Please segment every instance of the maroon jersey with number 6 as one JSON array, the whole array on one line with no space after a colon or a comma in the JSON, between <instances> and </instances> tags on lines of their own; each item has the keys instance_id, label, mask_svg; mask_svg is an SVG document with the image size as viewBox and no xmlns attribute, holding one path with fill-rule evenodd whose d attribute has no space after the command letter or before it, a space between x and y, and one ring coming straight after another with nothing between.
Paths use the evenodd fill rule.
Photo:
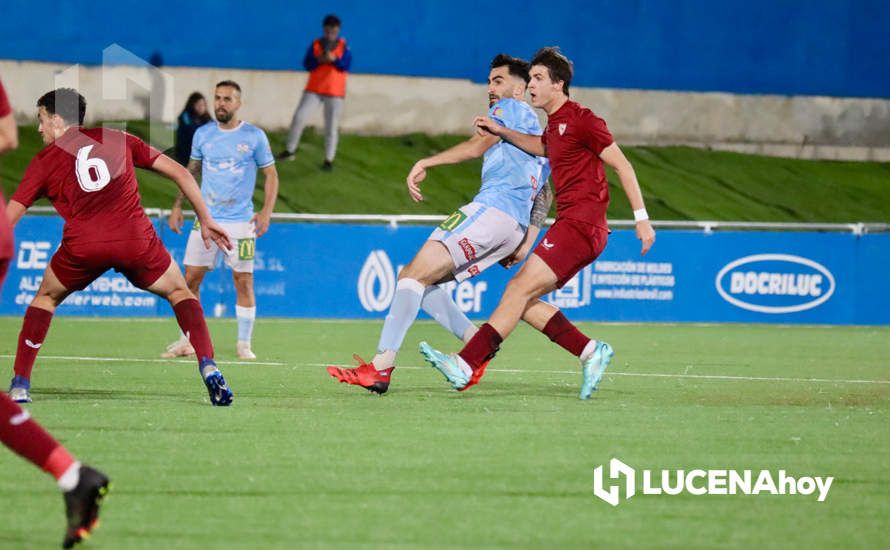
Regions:
<instances>
[{"instance_id":1,"label":"maroon jersey with number 6","mask_svg":"<svg viewBox=\"0 0 890 550\"><path fill-rule=\"evenodd\" d=\"M47 197L65 221L63 240L70 243L101 242L151 238L154 234L153 226L142 209L134 166L149 168L161 153L138 138L120 130L98 128L90 129L73 127L36 155L29 165L20 184L11 199L29 208L38 198Z\"/></svg>"}]
</instances>

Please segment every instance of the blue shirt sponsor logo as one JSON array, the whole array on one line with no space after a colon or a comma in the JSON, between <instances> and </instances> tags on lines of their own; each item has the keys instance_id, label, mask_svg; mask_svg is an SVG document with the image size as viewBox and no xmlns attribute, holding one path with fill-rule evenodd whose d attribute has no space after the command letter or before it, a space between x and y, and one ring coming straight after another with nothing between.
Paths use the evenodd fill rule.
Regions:
<instances>
[{"instance_id":1,"label":"blue shirt sponsor logo","mask_svg":"<svg viewBox=\"0 0 890 550\"><path fill-rule=\"evenodd\" d=\"M770 314L779 314L799 312L815 308L829 300L836 289L836 282L832 273L824 266L811 260L798 256L783 254L759 254L740 258L724 266L717 275L715 283L717 291L724 300L737 307L751 311Z\"/></svg>"}]
</instances>

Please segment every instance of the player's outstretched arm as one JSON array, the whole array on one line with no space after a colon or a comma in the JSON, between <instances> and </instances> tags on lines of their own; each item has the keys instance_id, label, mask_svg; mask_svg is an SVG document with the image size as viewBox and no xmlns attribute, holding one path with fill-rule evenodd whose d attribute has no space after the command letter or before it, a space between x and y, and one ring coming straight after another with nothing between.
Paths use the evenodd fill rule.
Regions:
<instances>
[{"instance_id":1,"label":"player's outstretched arm","mask_svg":"<svg viewBox=\"0 0 890 550\"><path fill-rule=\"evenodd\" d=\"M255 214L251 220L254 224L257 237L261 237L267 232L271 222L271 218L278 194L279 184L279 179L275 165L273 164L262 169L265 180L264 185L264 205L261 211Z\"/></svg>"},{"instance_id":2,"label":"player's outstretched arm","mask_svg":"<svg viewBox=\"0 0 890 550\"><path fill-rule=\"evenodd\" d=\"M223 228L216 223L211 216L208 208L202 197L199 186L190 172L168 156L162 154L155 159L151 169L174 181L191 204L201 225L201 232L205 243L205 247L209 249L209 241L212 241L225 250L230 250L232 245L228 235Z\"/></svg>"},{"instance_id":3,"label":"player's outstretched arm","mask_svg":"<svg viewBox=\"0 0 890 550\"><path fill-rule=\"evenodd\" d=\"M485 136L476 134L469 139L435 155L417 161L409 173L406 179L410 195L416 203L424 200L419 185L425 178L427 169L436 166L442 165L455 164L483 156L487 150L500 141L500 138L490 134Z\"/></svg>"},{"instance_id":4,"label":"player's outstretched arm","mask_svg":"<svg viewBox=\"0 0 890 550\"><path fill-rule=\"evenodd\" d=\"M655 241L655 232L648 217L642 195L634 169L617 144L613 143L601 151L600 157L604 162L615 170L619 178L625 193L633 210L636 223L636 235L642 242L641 255L645 255L651 247Z\"/></svg>"},{"instance_id":5,"label":"player's outstretched arm","mask_svg":"<svg viewBox=\"0 0 890 550\"><path fill-rule=\"evenodd\" d=\"M489 117L485 116L477 116L474 120L474 126L478 135L494 135L507 141L526 152L536 156L546 156L546 150L540 136L521 133L501 125Z\"/></svg>"}]
</instances>

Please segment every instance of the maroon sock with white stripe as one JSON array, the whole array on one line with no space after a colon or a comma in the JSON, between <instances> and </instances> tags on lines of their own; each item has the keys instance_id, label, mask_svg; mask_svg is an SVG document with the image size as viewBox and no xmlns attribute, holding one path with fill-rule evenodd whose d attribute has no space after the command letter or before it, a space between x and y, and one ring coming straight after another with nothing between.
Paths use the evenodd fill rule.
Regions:
<instances>
[{"instance_id":1,"label":"maroon sock with white stripe","mask_svg":"<svg viewBox=\"0 0 890 550\"><path fill-rule=\"evenodd\" d=\"M195 350L199 364L204 359L213 359L214 355L213 347L202 308L200 302L194 298L190 298L181 301L173 307L176 318L182 332L188 336L190 342Z\"/></svg>"},{"instance_id":2,"label":"maroon sock with white stripe","mask_svg":"<svg viewBox=\"0 0 890 550\"><path fill-rule=\"evenodd\" d=\"M53 317L53 313L30 305L26 310L21 331L19 336L17 350L14 365L15 376L29 380L39 350L42 345L47 334Z\"/></svg>"},{"instance_id":3,"label":"maroon sock with white stripe","mask_svg":"<svg viewBox=\"0 0 890 550\"><path fill-rule=\"evenodd\" d=\"M68 471L71 466L76 464L75 460L66 449L51 436L35 421L30 417L29 413L18 406L4 394L0 394L0 439L6 446L38 467L46 471L58 480Z\"/></svg>"}]
</instances>

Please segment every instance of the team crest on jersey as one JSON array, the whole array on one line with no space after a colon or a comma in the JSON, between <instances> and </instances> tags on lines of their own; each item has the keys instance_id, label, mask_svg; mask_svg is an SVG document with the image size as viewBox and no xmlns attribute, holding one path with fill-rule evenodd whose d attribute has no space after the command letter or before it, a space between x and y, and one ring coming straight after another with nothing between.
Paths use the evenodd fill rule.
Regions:
<instances>
[{"instance_id":1,"label":"team crest on jersey","mask_svg":"<svg viewBox=\"0 0 890 550\"><path fill-rule=\"evenodd\" d=\"M249 145L245 143L241 143L237 144L236 148L239 153L245 153L249 152Z\"/></svg>"},{"instance_id":2,"label":"team crest on jersey","mask_svg":"<svg viewBox=\"0 0 890 550\"><path fill-rule=\"evenodd\" d=\"M496 117L503 115L503 109L500 107L496 107L493 112L492 115Z\"/></svg>"},{"instance_id":3,"label":"team crest on jersey","mask_svg":"<svg viewBox=\"0 0 890 550\"><path fill-rule=\"evenodd\" d=\"M567 123L561 123L560 125L559 123L558 130L560 135L564 135L565 131L567 128Z\"/></svg>"},{"instance_id":4,"label":"team crest on jersey","mask_svg":"<svg viewBox=\"0 0 890 550\"><path fill-rule=\"evenodd\" d=\"M538 182L537 178L533 175L531 177L531 185L533 190L537 190Z\"/></svg>"}]
</instances>

